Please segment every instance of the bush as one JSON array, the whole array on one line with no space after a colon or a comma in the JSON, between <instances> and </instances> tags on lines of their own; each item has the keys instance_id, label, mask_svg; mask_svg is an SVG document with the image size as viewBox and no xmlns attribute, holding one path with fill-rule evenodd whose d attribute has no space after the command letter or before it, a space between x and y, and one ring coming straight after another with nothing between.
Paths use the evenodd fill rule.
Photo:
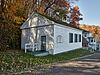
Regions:
<instances>
[{"instance_id":1,"label":"bush","mask_svg":"<svg viewBox=\"0 0 100 75\"><path fill-rule=\"evenodd\" d=\"M14 49L19 49L20 47L20 37L21 35L20 26L15 26L13 23L12 25L7 23L0 23L0 40L1 38L0 43L0 50Z\"/></svg>"}]
</instances>

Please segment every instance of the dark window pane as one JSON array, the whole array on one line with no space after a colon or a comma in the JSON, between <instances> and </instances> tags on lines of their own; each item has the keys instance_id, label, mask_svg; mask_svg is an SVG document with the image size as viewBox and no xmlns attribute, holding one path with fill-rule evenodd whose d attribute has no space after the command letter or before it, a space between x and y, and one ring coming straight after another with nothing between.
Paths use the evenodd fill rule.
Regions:
<instances>
[{"instance_id":1,"label":"dark window pane","mask_svg":"<svg viewBox=\"0 0 100 75\"><path fill-rule=\"evenodd\" d=\"M93 38L91 38L91 42L93 42Z\"/></svg>"},{"instance_id":2,"label":"dark window pane","mask_svg":"<svg viewBox=\"0 0 100 75\"><path fill-rule=\"evenodd\" d=\"M77 42L77 34L75 34L75 42Z\"/></svg>"},{"instance_id":3,"label":"dark window pane","mask_svg":"<svg viewBox=\"0 0 100 75\"><path fill-rule=\"evenodd\" d=\"M95 43L95 38L94 41Z\"/></svg>"},{"instance_id":4,"label":"dark window pane","mask_svg":"<svg viewBox=\"0 0 100 75\"><path fill-rule=\"evenodd\" d=\"M81 42L81 35L79 33L79 42Z\"/></svg>"},{"instance_id":5,"label":"dark window pane","mask_svg":"<svg viewBox=\"0 0 100 75\"><path fill-rule=\"evenodd\" d=\"M69 33L69 43L73 43L73 33Z\"/></svg>"},{"instance_id":6,"label":"dark window pane","mask_svg":"<svg viewBox=\"0 0 100 75\"><path fill-rule=\"evenodd\" d=\"M85 36L86 38L86 33Z\"/></svg>"}]
</instances>

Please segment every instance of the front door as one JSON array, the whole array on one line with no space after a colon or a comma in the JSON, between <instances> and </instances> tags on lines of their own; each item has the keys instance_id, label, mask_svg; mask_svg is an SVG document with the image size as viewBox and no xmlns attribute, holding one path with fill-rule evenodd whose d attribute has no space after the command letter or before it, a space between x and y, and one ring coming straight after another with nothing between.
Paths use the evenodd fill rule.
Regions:
<instances>
[{"instance_id":1,"label":"front door","mask_svg":"<svg viewBox=\"0 0 100 75\"><path fill-rule=\"evenodd\" d=\"M46 51L46 36L41 36L41 51Z\"/></svg>"}]
</instances>

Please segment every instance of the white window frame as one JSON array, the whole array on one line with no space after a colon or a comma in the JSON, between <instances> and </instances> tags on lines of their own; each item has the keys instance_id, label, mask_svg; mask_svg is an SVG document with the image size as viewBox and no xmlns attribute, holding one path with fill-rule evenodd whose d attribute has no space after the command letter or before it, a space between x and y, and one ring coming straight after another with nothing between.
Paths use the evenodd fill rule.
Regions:
<instances>
[{"instance_id":1,"label":"white window frame","mask_svg":"<svg viewBox=\"0 0 100 75\"><path fill-rule=\"evenodd\" d=\"M63 43L63 37L60 35L58 35L56 39L57 41L55 42L59 43Z\"/></svg>"},{"instance_id":2,"label":"white window frame","mask_svg":"<svg viewBox=\"0 0 100 75\"><path fill-rule=\"evenodd\" d=\"M73 33L70 33L69 32L69 43L73 43L74 41L74 37ZM70 36L72 34L72 39Z\"/></svg>"}]
</instances>

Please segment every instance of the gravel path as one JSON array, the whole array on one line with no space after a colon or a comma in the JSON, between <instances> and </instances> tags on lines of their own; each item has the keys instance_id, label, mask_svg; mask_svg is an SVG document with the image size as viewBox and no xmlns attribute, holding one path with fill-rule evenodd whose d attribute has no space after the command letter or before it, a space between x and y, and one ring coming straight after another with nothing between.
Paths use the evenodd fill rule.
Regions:
<instances>
[{"instance_id":1,"label":"gravel path","mask_svg":"<svg viewBox=\"0 0 100 75\"><path fill-rule=\"evenodd\" d=\"M46 69L42 69L37 71L34 73L34 71L30 70L32 71L24 73L18 74L15 75L100 75L100 54L93 54L95 55L85 57L83 58L72 61L62 63L52 64L48 66L46 66Z\"/></svg>"}]
</instances>

